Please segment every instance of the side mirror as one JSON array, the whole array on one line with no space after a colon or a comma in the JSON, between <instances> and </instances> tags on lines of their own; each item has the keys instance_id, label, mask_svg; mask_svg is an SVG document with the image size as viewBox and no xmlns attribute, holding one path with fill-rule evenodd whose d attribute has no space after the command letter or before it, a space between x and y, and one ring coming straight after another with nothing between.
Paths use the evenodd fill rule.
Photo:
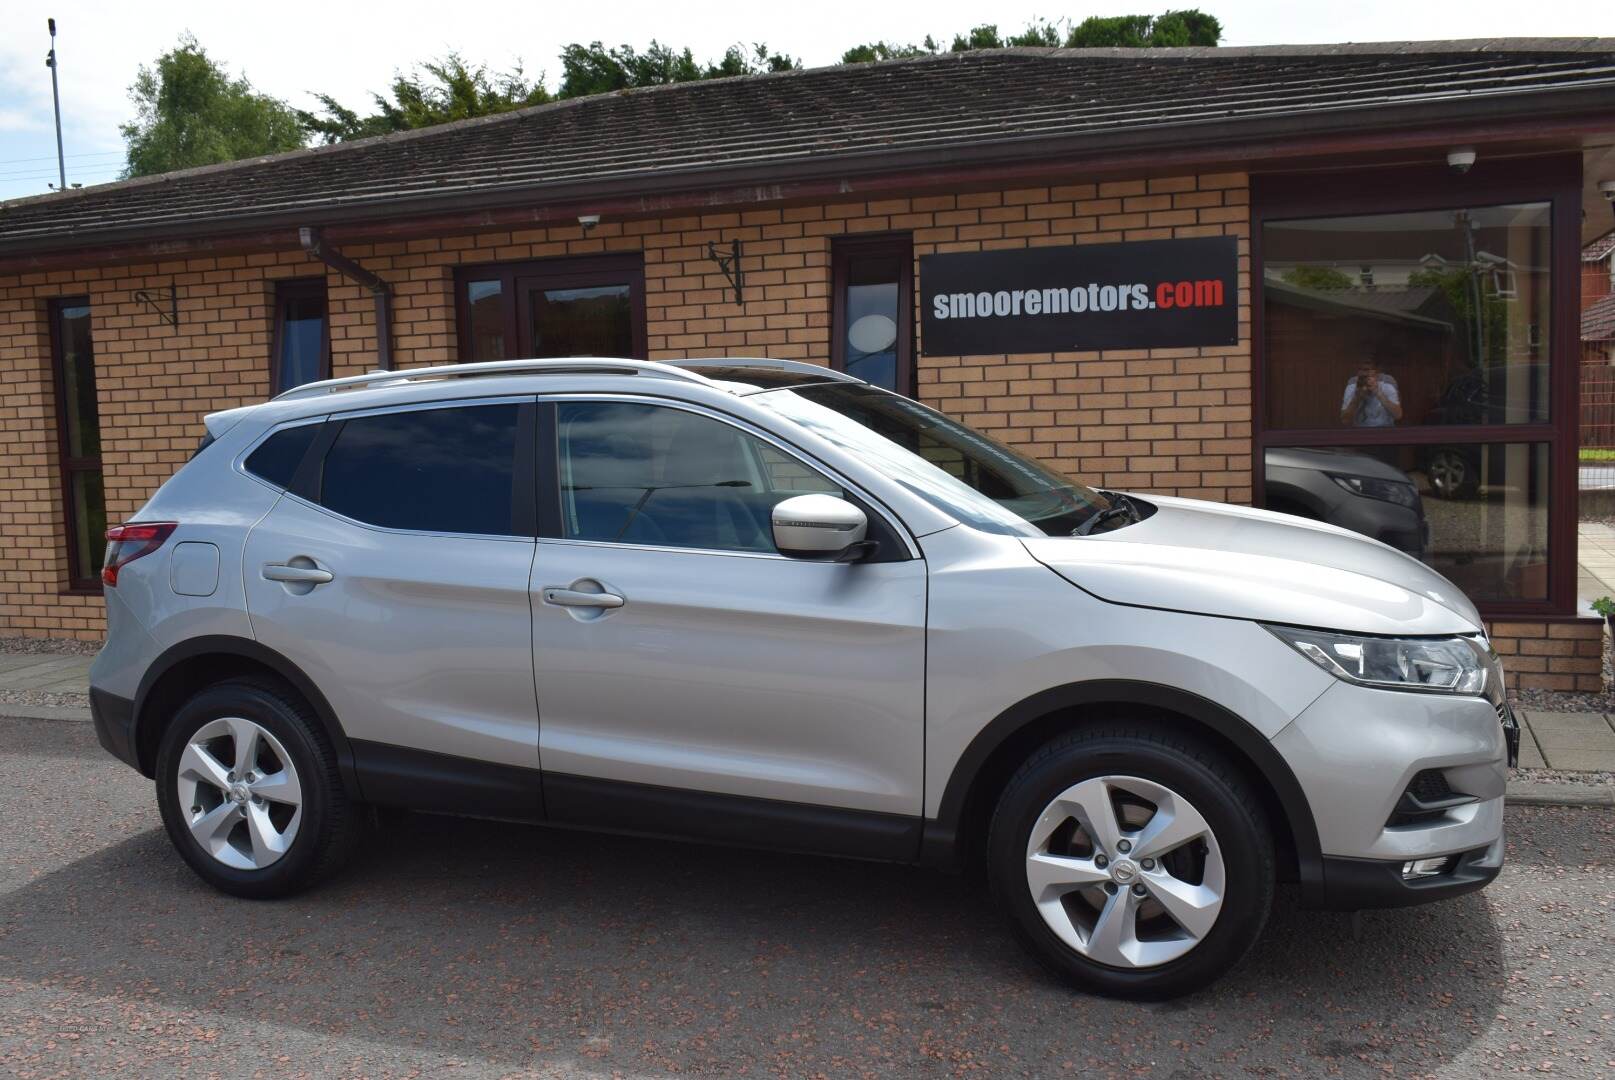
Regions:
<instances>
[{"instance_id":1,"label":"side mirror","mask_svg":"<svg viewBox=\"0 0 1615 1080\"><path fill-rule=\"evenodd\" d=\"M773 506L771 521L774 543L781 554L794 558L809 559L834 559L851 546L863 542L867 531L867 519L862 510L851 502L827 494L810 494L788 498Z\"/></svg>"}]
</instances>

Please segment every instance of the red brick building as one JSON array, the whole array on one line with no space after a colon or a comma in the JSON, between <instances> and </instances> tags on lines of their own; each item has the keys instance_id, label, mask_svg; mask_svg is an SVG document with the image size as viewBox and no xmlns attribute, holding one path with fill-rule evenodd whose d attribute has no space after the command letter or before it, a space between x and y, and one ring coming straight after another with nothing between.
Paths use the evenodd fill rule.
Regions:
<instances>
[{"instance_id":1,"label":"red brick building","mask_svg":"<svg viewBox=\"0 0 1615 1080\"><path fill-rule=\"evenodd\" d=\"M1562 689L1597 685L1599 624L1574 618L1579 249L1612 223L1596 182L1615 176L1615 41L1494 41L1252 49L990 51L723 80L580 99L414 132L0 204L0 517L9 543L0 559L0 635L97 637L103 624L95 583L103 524L127 519L196 446L204 413L262 399L299 381L375 368L535 355L770 355L838 365L915 396L1096 484L1260 504L1269 449L1322 446L1394 463L1421 492L1431 531L1425 558L1475 596L1519 680ZM986 267L956 257L983 251L1008 279L1070 266L1085 290L1057 290L1060 306L982 310L972 346L935 316L963 298L1008 304L1010 289L940 293L935 283ZM1369 354L1404 387L1401 420L1379 426L1343 423L1339 400ZM1218 291L1181 269L1202 258L1224 259ZM1208 308L1158 333L1177 295ZM1433 480L1459 464L1473 471L1447 492Z\"/></svg>"}]
</instances>

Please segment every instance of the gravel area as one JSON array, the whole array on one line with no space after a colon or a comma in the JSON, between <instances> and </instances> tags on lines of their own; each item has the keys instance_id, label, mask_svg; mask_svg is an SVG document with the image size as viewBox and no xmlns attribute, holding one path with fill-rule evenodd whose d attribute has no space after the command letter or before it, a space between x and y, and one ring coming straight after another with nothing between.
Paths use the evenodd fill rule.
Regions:
<instances>
[{"instance_id":1,"label":"gravel area","mask_svg":"<svg viewBox=\"0 0 1615 1080\"><path fill-rule=\"evenodd\" d=\"M35 655L71 655L94 656L101 648L100 641L86 641L73 639L19 637L0 637L0 653L11 653Z\"/></svg>"},{"instance_id":2,"label":"gravel area","mask_svg":"<svg viewBox=\"0 0 1615 1080\"><path fill-rule=\"evenodd\" d=\"M1557 784L1578 784L1615 785L1615 772L1607 771L1572 771L1549 769L1516 768L1509 771L1509 779L1527 782Z\"/></svg>"},{"instance_id":3,"label":"gravel area","mask_svg":"<svg viewBox=\"0 0 1615 1080\"><path fill-rule=\"evenodd\" d=\"M88 694L0 689L0 703L15 706L36 706L78 708L89 708Z\"/></svg>"}]
</instances>

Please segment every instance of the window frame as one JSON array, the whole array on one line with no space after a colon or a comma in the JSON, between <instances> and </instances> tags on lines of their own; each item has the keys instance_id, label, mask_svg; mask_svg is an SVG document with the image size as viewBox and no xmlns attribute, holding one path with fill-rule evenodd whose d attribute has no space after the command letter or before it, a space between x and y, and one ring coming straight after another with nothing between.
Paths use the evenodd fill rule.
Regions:
<instances>
[{"instance_id":1,"label":"window frame","mask_svg":"<svg viewBox=\"0 0 1615 1080\"><path fill-rule=\"evenodd\" d=\"M105 475L102 456L72 457L69 429L65 359L61 330L61 313L65 308L81 306L93 310L89 295L57 296L47 302L47 319L49 334L53 393L56 417L59 490L63 514L64 540L63 548L66 558L66 586L60 592L73 595L100 595L104 591L98 568L104 557L104 539L101 550L102 560L95 560L95 551L83 552L78 550L79 522L73 495L73 476L79 473L96 473L102 477L103 515L105 511ZM93 576L81 579L74 572L84 556L97 569ZM92 333L91 378L95 382L95 370ZM99 408L97 414L97 441L100 441Z\"/></svg>"},{"instance_id":2,"label":"window frame","mask_svg":"<svg viewBox=\"0 0 1615 1080\"><path fill-rule=\"evenodd\" d=\"M536 407L532 395L502 395L486 397L438 400L356 410L294 420L268 430L236 457L236 470L264 485L270 482L245 470L245 459L273 435L292 425L316 423L323 425L304 457L284 493L343 523L382 534L492 540L532 543L537 534L535 519L537 483L536 457L538 445ZM323 475L328 455L333 450L346 422L362 418L415 412L501 405L517 405L517 421L512 468L512 498L511 533L482 533L400 528L359 520L323 504Z\"/></svg>"},{"instance_id":3,"label":"window frame","mask_svg":"<svg viewBox=\"0 0 1615 1080\"><path fill-rule=\"evenodd\" d=\"M281 349L288 304L293 299L319 297L324 311L322 325L319 376L313 381L322 381L332 378L331 333L331 313L326 279L322 276L278 279L273 282L273 308L269 373L271 397L291 389L281 385Z\"/></svg>"},{"instance_id":4,"label":"window frame","mask_svg":"<svg viewBox=\"0 0 1615 1080\"><path fill-rule=\"evenodd\" d=\"M1540 600L1484 600L1476 603L1486 618L1548 618L1573 616L1576 608L1577 450L1579 439L1579 272L1581 191L1579 158L1559 156L1481 163L1462 177L1437 166L1258 176L1252 178L1250 269L1252 413L1252 504L1265 502L1265 452L1272 447L1301 447L1519 443L1549 443L1547 597ZM1505 425L1418 425L1376 428L1270 429L1267 423L1267 355L1263 244L1265 226L1271 221L1317 217L1358 216L1540 202L1549 204L1549 331L1546 356L1549 367L1548 421Z\"/></svg>"},{"instance_id":5,"label":"window frame","mask_svg":"<svg viewBox=\"0 0 1615 1080\"><path fill-rule=\"evenodd\" d=\"M831 280L830 365L833 370L846 372L846 293L852 260L861 256L895 256L899 258L898 304L898 336L896 344L896 392L918 401L917 368L915 353L915 276L912 232L887 232L833 237L831 243Z\"/></svg>"},{"instance_id":6,"label":"window frame","mask_svg":"<svg viewBox=\"0 0 1615 1080\"><path fill-rule=\"evenodd\" d=\"M855 481L777 435L734 415L687 401L640 394L588 392L563 392L539 395L537 474L538 519L537 542L581 546L810 562L777 553L573 539L565 536L560 467L558 407L561 403L638 404L677 409L724 424L769 445L841 487L868 517L870 539L883 530L898 540L891 551L883 550L868 562L908 561L922 558L917 542L898 516Z\"/></svg>"},{"instance_id":7,"label":"window frame","mask_svg":"<svg viewBox=\"0 0 1615 1080\"><path fill-rule=\"evenodd\" d=\"M508 349L513 353L505 359L526 359L521 330L527 312L526 285L572 288L626 282L630 288L630 308L633 355L621 359L648 359L648 346L644 262L642 251L590 256L566 256L547 259L469 264L456 267L453 277L457 362L472 362L471 322L467 285L474 281L499 280L501 289L503 330Z\"/></svg>"}]
</instances>

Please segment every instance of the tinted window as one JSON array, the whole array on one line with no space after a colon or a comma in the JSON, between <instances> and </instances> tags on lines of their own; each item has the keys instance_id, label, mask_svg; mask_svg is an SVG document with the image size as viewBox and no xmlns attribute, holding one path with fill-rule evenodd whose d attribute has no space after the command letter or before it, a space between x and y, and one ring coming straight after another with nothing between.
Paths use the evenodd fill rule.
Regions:
<instances>
[{"instance_id":1,"label":"tinted window","mask_svg":"<svg viewBox=\"0 0 1615 1080\"><path fill-rule=\"evenodd\" d=\"M281 430L274 434L249 455L244 463L247 470L257 476L282 488L289 486L303 457L322 425L318 423L309 423Z\"/></svg>"},{"instance_id":2,"label":"tinted window","mask_svg":"<svg viewBox=\"0 0 1615 1080\"><path fill-rule=\"evenodd\" d=\"M331 510L361 522L391 528L434 532L512 535L513 481L518 405L504 404L410 411L346 420L325 459L320 502Z\"/></svg>"},{"instance_id":3,"label":"tinted window","mask_svg":"<svg viewBox=\"0 0 1615 1080\"><path fill-rule=\"evenodd\" d=\"M275 391L279 393L304 384L329 377L326 288L323 279L279 282L276 287L277 352L274 365Z\"/></svg>"},{"instance_id":4,"label":"tinted window","mask_svg":"<svg viewBox=\"0 0 1615 1080\"><path fill-rule=\"evenodd\" d=\"M681 410L637 403L562 403L559 407L559 458L564 536L569 539L741 551L774 552L769 515L775 503L797 494L828 493L844 498L844 490L800 462L728 424Z\"/></svg>"}]
</instances>

